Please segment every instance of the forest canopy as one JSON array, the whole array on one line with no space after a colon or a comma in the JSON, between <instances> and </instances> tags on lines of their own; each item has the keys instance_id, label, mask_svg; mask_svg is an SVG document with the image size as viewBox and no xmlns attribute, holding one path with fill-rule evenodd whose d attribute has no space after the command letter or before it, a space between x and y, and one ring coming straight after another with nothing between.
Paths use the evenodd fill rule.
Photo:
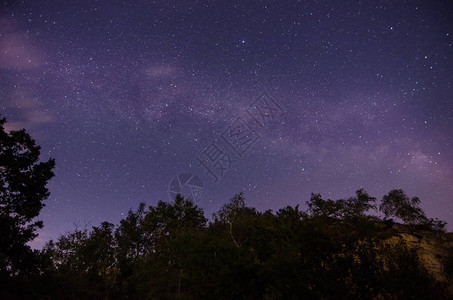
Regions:
<instances>
[{"instance_id":1,"label":"forest canopy","mask_svg":"<svg viewBox=\"0 0 453 300\"><path fill-rule=\"evenodd\" d=\"M39 271L32 277L21 277L21 284L28 283L21 291L41 297L73 299L176 299L332 299L389 297L423 299L433 295L442 299L441 289L421 263L416 251L402 242L392 243L388 241L393 221L366 214L366 211L378 209L375 199L362 190L358 190L355 197L335 201L323 199L319 194L312 194L307 211L300 210L299 206L288 206L275 212L270 211L260 212L248 206L242 193L236 195L217 212L209 222L202 209L179 195L172 203L160 201L155 205L147 207L142 203L116 225L106 222L88 229L76 227L74 231L61 236L55 241L49 241L39 254ZM445 222L438 223L425 217L410 223L411 230L442 230ZM379 207L383 209L392 204L384 200Z\"/></svg>"}]
</instances>

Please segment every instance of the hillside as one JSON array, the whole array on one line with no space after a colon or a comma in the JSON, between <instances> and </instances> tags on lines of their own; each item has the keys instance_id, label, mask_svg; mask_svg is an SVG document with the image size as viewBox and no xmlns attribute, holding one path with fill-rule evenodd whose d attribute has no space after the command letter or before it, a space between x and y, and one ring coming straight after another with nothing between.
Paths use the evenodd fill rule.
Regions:
<instances>
[{"instance_id":1,"label":"hillside","mask_svg":"<svg viewBox=\"0 0 453 300\"><path fill-rule=\"evenodd\" d=\"M393 236L389 239L395 242L402 240L410 247L416 249L419 257L422 264L433 277L444 289L445 294L451 298L453 298L453 233L438 232L425 230L418 230L414 232L407 226L399 224L394 224L389 230L389 233Z\"/></svg>"}]
</instances>

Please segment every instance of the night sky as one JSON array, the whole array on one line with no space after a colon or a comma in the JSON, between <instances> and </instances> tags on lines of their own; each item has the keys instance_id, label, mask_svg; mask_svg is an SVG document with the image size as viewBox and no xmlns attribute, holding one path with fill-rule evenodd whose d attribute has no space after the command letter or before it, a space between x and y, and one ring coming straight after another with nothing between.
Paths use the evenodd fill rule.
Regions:
<instances>
[{"instance_id":1,"label":"night sky","mask_svg":"<svg viewBox=\"0 0 453 300\"><path fill-rule=\"evenodd\" d=\"M334 199L352 196L360 187L379 199L393 188L402 188L410 197L418 196L427 215L448 221L448 230L453 230L453 103L452 99L453 51L453 5L451 1L167 1L55 1L1 1L0 16L0 114L7 119L7 130L26 128L42 148L42 159L56 158L55 176L48 185L51 195L40 215L45 225L33 246L41 247L46 240L80 227L97 225L102 221L117 222L141 202L154 206L160 200L168 201L175 182L190 180L182 189L188 195L193 192L208 217L236 193L243 191L248 203L261 211L299 204L303 210L312 192Z\"/></svg>"}]
</instances>

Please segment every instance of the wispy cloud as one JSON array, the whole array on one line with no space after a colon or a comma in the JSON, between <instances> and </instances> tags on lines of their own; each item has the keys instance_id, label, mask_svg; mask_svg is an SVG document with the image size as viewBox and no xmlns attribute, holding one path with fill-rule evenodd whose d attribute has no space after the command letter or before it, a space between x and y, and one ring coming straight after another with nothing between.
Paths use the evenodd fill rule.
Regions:
<instances>
[{"instance_id":1,"label":"wispy cloud","mask_svg":"<svg viewBox=\"0 0 453 300\"><path fill-rule=\"evenodd\" d=\"M39 67L43 61L39 50L23 31L19 30L17 25L11 19L1 15L0 18L0 28L2 28L0 32L0 69L29 69Z\"/></svg>"},{"instance_id":2,"label":"wispy cloud","mask_svg":"<svg viewBox=\"0 0 453 300\"><path fill-rule=\"evenodd\" d=\"M15 119L9 119L5 126L5 131L19 130L25 128L28 130L34 130L38 125L53 123L57 121L56 115L51 111L47 110L39 100L33 98L29 89L23 88L18 88L5 97L5 107L7 107L9 111L14 111Z\"/></svg>"},{"instance_id":3,"label":"wispy cloud","mask_svg":"<svg viewBox=\"0 0 453 300\"><path fill-rule=\"evenodd\" d=\"M170 65L158 65L156 66L152 66L148 68L145 70L145 74L150 77L156 79L166 79L174 77L177 75L178 69L177 67Z\"/></svg>"},{"instance_id":4,"label":"wispy cloud","mask_svg":"<svg viewBox=\"0 0 453 300\"><path fill-rule=\"evenodd\" d=\"M36 87L29 79L24 77L20 85L12 86L1 95L2 106L8 109L9 114L12 116L5 125L6 131L18 130L25 128L30 131L41 125L55 122L56 118L55 114L47 109L35 96ZM31 71L38 68L42 65L43 57L43 51L36 46L28 36L11 17L4 15L0 15L0 70L7 72L10 70Z\"/></svg>"}]
</instances>

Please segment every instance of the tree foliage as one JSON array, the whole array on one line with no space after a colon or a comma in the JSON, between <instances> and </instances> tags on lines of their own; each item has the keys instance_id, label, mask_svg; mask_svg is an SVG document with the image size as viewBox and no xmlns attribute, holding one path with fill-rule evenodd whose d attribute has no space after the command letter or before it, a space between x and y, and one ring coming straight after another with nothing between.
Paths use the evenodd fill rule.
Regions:
<instances>
[{"instance_id":1,"label":"tree foliage","mask_svg":"<svg viewBox=\"0 0 453 300\"><path fill-rule=\"evenodd\" d=\"M375 204L376 198L369 196L367 192L362 189L356 191L356 197L351 197L345 200L341 199L334 201L329 199L325 201L320 194L312 194L310 199L307 203L309 213L314 216L319 216L348 219L353 218L364 217L366 212L370 210L376 210L376 206Z\"/></svg>"},{"instance_id":2,"label":"tree foliage","mask_svg":"<svg viewBox=\"0 0 453 300\"><path fill-rule=\"evenodd\" d=\"M34 253L26 243L36 238L36 230L43 227L42 222L35 220L44 206L43 202L49 195L46 185L54 175L52 171L56 162L52 158L45 162L39 162L40 148L25 130L6 132L4 127L5 119L0 119L0 268L1 280L19 275L23 273L28 273L37 267L33 260Z\"/></svg>"},{"instance_id":3,"label":"tree foliage","mask_svg":"<svg viewBox=\"0 0 453 300\"><path fill-rule=\"evenodd\" d=\"M214 214L213 221L208 224L202 210L193 203L179 196L171 203L159 201L156 205L147 207L142 203L135 212L131 210L115 229L112 224L104 223L88 231L78 229L59 238L56 242L50 241L44 250L52 264L46 274L51 277L48 297L72 299L86 298L139 299L349 299L400 298L424 299L431 297L442 298L441 290L420 263L417 252L402 242L392 244L387 241L388 235L376 222L380 222L377 218L366 215L366 211L375 209L375 199L362 190L358 190L355 196L344 200L325 200L319 195L313 195L306 212L300 210L298 205L294 207L288 206L274 213L270 211L260 212L246 205L244 194L237 194Z\"/></svg>"},{"instance_id":4,"label":"tree foliage","mask_svg":"<svg viewBox=\"0 0 453 300\"><path fill-rule=\"evenodd\" d=\"M391 191L386 195L384 196L380 205L380 211L383 212L386 218L393 217L401 219L404 223L408 225L413 229L415 225L424 225L437 230L443 230L446 224L446 223L437 219L428 219L424 212L419 205L421 200L417 197L410 198L406 195L404 191L400 189L396 189Z\"/></svg>"}]
</instances>

